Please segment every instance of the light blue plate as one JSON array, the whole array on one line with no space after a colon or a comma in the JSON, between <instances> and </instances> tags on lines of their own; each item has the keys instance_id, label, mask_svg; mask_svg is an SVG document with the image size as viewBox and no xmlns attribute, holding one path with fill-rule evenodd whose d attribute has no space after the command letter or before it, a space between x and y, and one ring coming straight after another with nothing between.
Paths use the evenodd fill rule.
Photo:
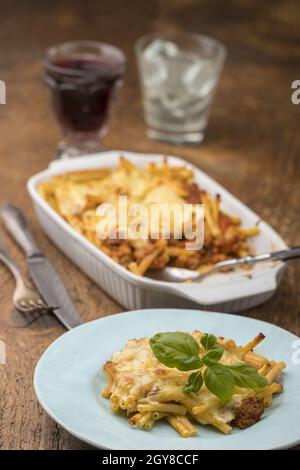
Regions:
<instances>
[{"instance_id":1,"label":"light blue plate","mask_svg":"<svg viewBox=\"0 0 300 470\"><path fill-rule=\"evenodd\" d=\"M292 447L300 442L300 364L295 365L295 350L297 337L279 327L260 321L234 315L188 310L154 309L129 312L106 317L83 325L65 334L53 343L42 356L36 368L34 376L34 387L38 400L49 416L65 429L78 438L99 448L124 449L192 449L196 450L213 449L275 449ZM288 365L283 374L284 393L274 399L272 406L267 409L261 421L246 430L235 429L230 435L224 435L213 428L200 426L198 436L186 439L182 438L166 423L160 422L149 432L139 430L128 425L126 417L111 413L109 401L99 396L106 382L102 367L115 351L120 350L128 339L149 336L161 331L189 331L196 329L237 340L237 344L243 344L262 331L267 337L259 350L271 359L284 360Z\"/></svg>"}]
</instances>

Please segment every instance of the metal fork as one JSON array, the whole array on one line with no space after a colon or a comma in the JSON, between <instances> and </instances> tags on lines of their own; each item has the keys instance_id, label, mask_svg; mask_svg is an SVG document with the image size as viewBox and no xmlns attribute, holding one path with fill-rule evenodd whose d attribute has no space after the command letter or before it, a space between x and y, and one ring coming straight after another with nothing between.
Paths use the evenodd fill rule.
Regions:
<instances>
[{"instance_id":1,"label":"metal fork","mask_svg":"<svg viewBox=\"0 0 300 470\"><path fill-rule=\"evenodd\" d=\"M0 260L6 265L13 275L16 281L16 285L15 290L13 296L13 304L17 310L23 313L29 313L38 311L42 312L51 310L42 299L36 290L30 286L29 282L24 278L20 270L14 261L12 260L3 244L0 239Z\"/></svg>"}]
</instances>

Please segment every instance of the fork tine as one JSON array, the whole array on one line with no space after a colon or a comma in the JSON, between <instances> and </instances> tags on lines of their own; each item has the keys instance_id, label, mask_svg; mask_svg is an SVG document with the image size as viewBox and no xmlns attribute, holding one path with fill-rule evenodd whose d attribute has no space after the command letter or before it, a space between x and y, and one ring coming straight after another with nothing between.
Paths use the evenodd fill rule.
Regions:
<instances>
[{"instance_id":1,"label":"fork tine","mask_svg":"<svg viewBox=\"0 0 300 470\"><path fill-rule=\"evenodd\" d=\"M29 302L33 309L38 310L48 310L48 306L41 301L41 299L40 299L36 301L32 299L31 298L30 302Z\"/></svg>"},{"instance_id":2,"label":"fork tine","mask_svg":"<svg viewBox=\"0 0 300 470\"><path fill-rule=\"evenodd\" d=\"M18 303L15 306L17 309L18 310L22 312L29 312L33 310L29 305L24 305L23 301L22 304Z\"/></svg>"},{"instance_id":3,"label":"fork tine","mask_svg":"<svg viewBox=\"0 0 300 470\"><path fill-rule=\"evenodd\" d=\"M50 311L51 309L46 305L37 305L37 310L40 311Z\"/></svg>"},{"instance_id":4,"label":"fork tine","mask_svg":"<svg viewBox=\"0 0 300 470\"><path fill-rule=\"evenodd\" d=\"M18 310L24 313L44 312L51 312L51 308L45 305L39 305L31 301L29 305L24 302L18 303L15 306L17 309Z\"/></svg>"},{"instance_id":5,"label":"fork tine","mask_svg":"<svg viewBox=\"0 0 300 470\"><path fill-rule=\"evenodd\" d=\"M17 305L21 307L20 308L26 309L30 309L31 308L29 304L25 300L21 299L23 300L17 302Z\"/></svg>"},{"instance_id":6,"label":"fork tine","mask_svg":"<svg viewBox=\"0 0 300 470\"><path fill-rule=\"evenodd\" d=\"M50 308L42 299L38 299L37 301L38 305L39 305L44 308L48 308L46 309Z\"/></svg>"},{"instance_id":7,"label":"fork tine","mask_svg":"<svg viewBox=\"0 0 300 470\"><path fill-rule=\"evenodd\" d=\"M39 311L46 311L50 312L53 311L53 307L49 306L44 302L40 299L41 300L37 301L36 305L36 309Z\"/></svg>"}]
</instances>

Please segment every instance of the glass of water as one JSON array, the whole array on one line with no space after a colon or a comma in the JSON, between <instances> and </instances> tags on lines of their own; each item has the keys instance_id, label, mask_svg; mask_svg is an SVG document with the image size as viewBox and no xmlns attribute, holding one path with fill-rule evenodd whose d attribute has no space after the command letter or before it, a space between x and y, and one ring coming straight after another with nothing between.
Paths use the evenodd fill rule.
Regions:
<instances>
[{"instance_id":1,"label":"glass of water","mask_svg":"<svg viewBox=\"0 0 300 470\"><path fill-rule=\"evenodd\" d=\"M207 124L209 111L226 55L226 49L224 45L209 37L191 33L154 33L142 37L137 41L135 46L140 77L144 108L145 121L148 126L148 133L149 137L177 144L202 142Z\"/></svg>"}]
</instances>

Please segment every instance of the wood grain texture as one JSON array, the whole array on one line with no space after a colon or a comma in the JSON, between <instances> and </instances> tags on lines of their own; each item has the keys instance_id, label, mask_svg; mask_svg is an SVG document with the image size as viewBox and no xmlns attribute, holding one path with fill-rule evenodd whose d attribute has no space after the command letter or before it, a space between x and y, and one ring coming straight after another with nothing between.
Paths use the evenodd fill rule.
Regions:
<instances>
[{"instance_id":1,"label":"wood grain texture","mask_svg":"<svg viewBox=\"0 0 300 470\"><path fill-rule=\"evenodd\" d=\"M230 190L265 219L291 244L300 244L300 144L299 129L300 107L291 103L291 81L300 78L300 5L298 0L271 0L264 2L257 0L146 0L99 0L83 2L79 0L0 0L1 18L0 43L0 78L7 83L7 104L0 107L0 203L9 200L23 208L34 226L38 241L61 275L85 321L122 311L121 307L103 293L54 247L38 227L25 187L28 177L48 165L60 134L51 112L42 78L41 56L50 44L72 39L93 39L109 42L121 47L128 56L128 68L124 87L116 105L105 142L107 147L175 154L194 163ZM212 35L228 46L228 58L212 111L206 138L200 147L176 147L149 140L146 136L133 49L134 41L144 33L165 30L187 30ZM64 331L54 318L45 317L33 322L13 312L11 301L13 282L5 267L0 264L0 335L7 344L7 365L0 365L0 448L5 449L85 449L89 447L70 436L50 420L37 404L32 387L32 376L35 365L46 347ZM273 299L266 304L243 314L279 325L300 336L300 263L291 264L281 285ZM0 226L0 233L17 262L25 269L23 256Z\"/></svg>"}]
</instances>

